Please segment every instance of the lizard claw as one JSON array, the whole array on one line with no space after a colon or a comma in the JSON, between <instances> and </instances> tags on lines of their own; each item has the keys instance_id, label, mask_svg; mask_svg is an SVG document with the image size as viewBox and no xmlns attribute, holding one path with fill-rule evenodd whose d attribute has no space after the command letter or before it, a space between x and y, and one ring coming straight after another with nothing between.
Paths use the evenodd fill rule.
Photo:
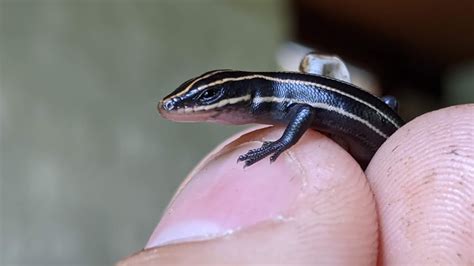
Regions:
<instances>
[{"instance_id":1,"label":"lizard claw","mask_svg":"<svg viewBox=\"0 0 474 266\"><path fill-rule=\"evenodd\" d=\"M244 161L244 168L250 166L268 156L274 154L270 158L270 162L274 162L281 153L287 148L278 141L271 142L266 140L261 147L254 149L249 150L248 152L244 154L239 156L237 162Z\"/></svg>"}]
</instances>

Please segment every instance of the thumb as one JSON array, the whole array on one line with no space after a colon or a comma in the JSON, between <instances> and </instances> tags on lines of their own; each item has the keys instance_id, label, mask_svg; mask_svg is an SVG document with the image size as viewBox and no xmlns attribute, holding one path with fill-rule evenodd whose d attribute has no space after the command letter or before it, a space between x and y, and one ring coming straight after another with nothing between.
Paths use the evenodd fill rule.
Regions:
<instances>
[{"instance_id":1,"label":"thumb","mask_svg":"<svg viewBox=\"0 0 474 266\"><path fill-rule=\"evenodd\" d=\"M266 159L250 167L243 169L242 164L236 164L237 156L260 145L262 140L276 140L282 132L282 128L264 128L234 138L230 143L221 145L214 154L209 155L191 174L181 186L168 207L144 250L123 261L118 265L193 264L250 264L261 263L342 264L367 265L376 263L378 231L375 204L372 194L362 171L358 165L342 148L326 137L314 131L308 132L290 151L284 152L273 165Z\"/></svg>"}]
</instances>

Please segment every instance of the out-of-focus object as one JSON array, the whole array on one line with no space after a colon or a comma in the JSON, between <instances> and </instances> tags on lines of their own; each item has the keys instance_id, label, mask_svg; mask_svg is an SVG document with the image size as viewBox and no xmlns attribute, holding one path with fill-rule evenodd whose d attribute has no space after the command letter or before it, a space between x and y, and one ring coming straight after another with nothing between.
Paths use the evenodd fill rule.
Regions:
<instances>
[{"instance_id":1,"label":"out-of-focus object","mask_svg":"<svg viewBox=\"0 0 474 266\"><path fill-rule=\"evenodd\" d=\"M345 64L339 57L335 56L313 53L308 53L303 59L299 67L300 71L306 73L312 73L344 81L350 83L351 81L350 75L348 70Z\"/></svg>"}]
</instances>

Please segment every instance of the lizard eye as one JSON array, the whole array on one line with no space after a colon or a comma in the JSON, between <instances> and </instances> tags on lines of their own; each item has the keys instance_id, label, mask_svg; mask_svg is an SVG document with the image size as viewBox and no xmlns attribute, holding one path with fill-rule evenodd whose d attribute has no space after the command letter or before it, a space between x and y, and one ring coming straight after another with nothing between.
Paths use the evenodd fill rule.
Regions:
<instances>
[{"instance_id":1,"label":"lizard eye","mask_svg":"<svg viewBox=\"0 0 474 266\"><path fill-rule=\"evenodd\" d=\"M213 102L219 98L222 95L223 91L222 89L210 89L212 90L207 90L200 94L199 99L202 103L204 103L208 104Z\"/></svg>"}]
</instances>

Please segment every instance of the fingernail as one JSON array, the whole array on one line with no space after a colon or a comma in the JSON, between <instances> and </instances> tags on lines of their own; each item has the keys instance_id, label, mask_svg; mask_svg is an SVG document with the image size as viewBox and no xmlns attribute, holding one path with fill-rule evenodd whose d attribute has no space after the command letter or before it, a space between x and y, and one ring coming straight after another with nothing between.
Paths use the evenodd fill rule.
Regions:
<instances>
[{"instance_id":1,"label":"fingernail","mask_svg":"<svg viewBox=\"0 0 474 266\"><path fill-rule=\"evenodd\" d=\"M167 244L209 239L229 234L264 221L285 218L289 218L289 210L297 198L302 185L301 172L291 157L285 152L272 165L267 158L251 166L244 169L242 163L238 164L235 162L237 157L251 149L259 146L262 142L248 142L221 153L204 163L199 169L179 191L165 212L146 245L146 248L161 246Z\"/></svg>"}]
</instances>

